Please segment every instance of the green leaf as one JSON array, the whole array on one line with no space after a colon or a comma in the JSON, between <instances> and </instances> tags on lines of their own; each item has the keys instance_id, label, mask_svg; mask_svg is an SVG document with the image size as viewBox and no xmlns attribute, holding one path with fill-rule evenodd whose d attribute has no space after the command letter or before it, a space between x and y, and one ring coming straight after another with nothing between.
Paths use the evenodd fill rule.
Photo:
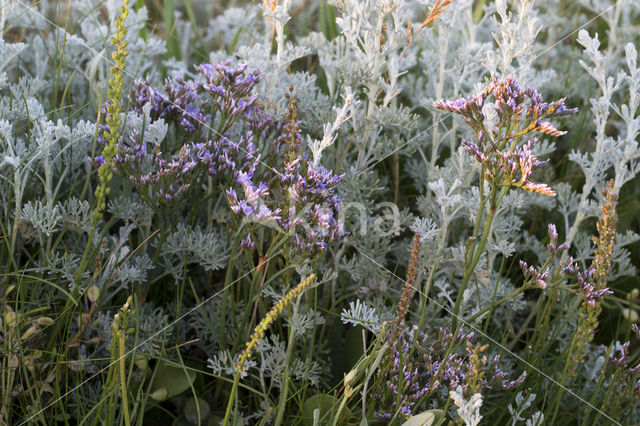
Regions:
<instances>
[{"instance_id":1,"label":"green leaf","mask_svg":"<svg viewBox=\"0 0 640 426\"><path fill-rule=\"evenodd\" d=\"M387 348L388 348L388 343L385 343L379 350L374 360L373 364L369 367L367 376L365 380L365 383L369 381L374 373L377 369ZM374 355L372 353L370 356Z\"/></svg>"},{"instance_id":2,"label":"green leaf","mask_svg":"<svg viewBox=\"0 0 640 426\"><path fill-rule=\"evenodd\" d=\"M429 410L413 416L406 420L401 426L430 426L441 419L444 415L444 410L433 409L435 410Z\"/></svg>"},{"instance_id":3,"label":"green leaf","mask_svg":"<svg viewBox=\"0 0 640 426\"><path fill-rule=\"evenodd\" d=\"M153 383L151 387L151 392L150 396L157 401L163 401L178 395L188 389L194 381L196 377L196 372L189 370L184 370L183 368L170 365L163 361L161 361L158 366ZM166 388L166 394L161 390Z\"/></svg>"},{"instance_id":4,"label":"green leaf","mask_svg":"<svg viewBox=\"0 0 640 426\"><path fill-rule=\"evenodd\" d=\"M165 387L162 387L155 390L149 394L150 397L155 400L159 401L163 401L167 399L168 391Z\"/></svg>"},{"instance_id":5,"label":"green leaf","mask_svg":"<svg viewBox=\"0 0 640 426\"><path fill-rule=\"evenodd\" d=\"M184 407L184 414L186 419L192 424L203 424L203 420L208 419L210 412L210 407L208 403L203 399L199 398L195 399L196 398L191 397L186 403Z\"/></svg>"},{"instance_id":6,"label":"green leaf","mask_svg":"<svg viewBox=\"0 0 640 426\"><path fill-rule=\"evenodd\" d=\"M320 412L320 424L325 424L334 417L340 405L340 401L333 396L325 394L318 394L312 396L305 401L302 407L302 424L307 425L314 425L314 412L317 408ZM345 424L352 416L352 414L348 407L344 407L340 416L339 424Z\"/></svg>"}]
</instances>

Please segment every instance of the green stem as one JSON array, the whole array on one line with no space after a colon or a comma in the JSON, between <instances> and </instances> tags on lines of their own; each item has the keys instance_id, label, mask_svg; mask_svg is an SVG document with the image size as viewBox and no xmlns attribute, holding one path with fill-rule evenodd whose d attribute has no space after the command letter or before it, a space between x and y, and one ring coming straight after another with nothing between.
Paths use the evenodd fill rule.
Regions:
<instances>
[{"instance_id":1,"label":"green stem","mask_svg":"<svg viewBox=\"0 0 640 426\"><path fill-rule=\"evenodd\" d=\"M503 255L501 263L500 270L498 274L498 278L495 283L491 301L491 306L493 307L495 303L496 300L498 287L500 283L500 279L502 276L502 272L503 272L506 260L506 257ZM487 317L485 321L483 332L487 333L487 328L488 328L493 310L491 310L487 316Z\"/></svg>"},{"instance_id":2,"label":"green stem","mask_svg":"<svg viewBox=\"0 0 640 426\"><path fill-rule=\"evenodd\" d=\"M568 386L569 371L575 366L571 361L573 350L576 345L576 339L575 335L571 342L571 344L567 353L567 357L565 361L565 366L561 377L559 383L564 386ZM551 405L554 419L557 414L560 406L561 398L560 392L557 392L555 396Z\"/></svg>"},{"instance_id":3,"label":"green stem","mask_svg":"<svg viewBox=\"0 0 640 426\"><path fill-rule=\"evenodd\" d=\"M605 371L607 366L606 362L601 370L597 384L593 393L592 392L592 396L589 407L587 405L587 410L584 417L584 424L590 424L586 421L588 421L592 410L592 406L595 406L597 396L601 395L600 391L605 377Z\"/></svg>"},{"instance_id":4,"label":"green stem","mask_svg":"<svg viewBox=\"0 0 640 426\"><path fill-rule=\"evenodd\" d=\"M126 382L125 359L125 336L124 331L120 331L119 336L119 361L120 383L121 390L122 396L122 402L124 417L124 421L126 426L131 426L128 402Z\"/></svg>"},{"instance_id":5,"label":"green stem","mask_svg":"<svg viewBox=\"0 0 640 426\"><path fill-rule=\"evenodd\" d=\"M347 389L345 389L345 393L344 394L340 405L334 417L332 424L332 426L337 426L341 413L346 405L347 400L348 400L352 390L347 391Z\"/></svg>"},{"instance_id":6,"label":"green stem","mask_svg":"<svg viewBox=\"0 0 640 426\"><path fill-rule=\"evenodd\" d=\"M476 313L474 315L467 319L467 322L472 323L481 316L488 312L492 312L498 306L515 298L530 287L526 284L511 293L510 294L492 302L492 304Z\"/></svg>"},{"instance_id":7,"label":"green stem","mask_svg":"<svg viewBox=\"0 0 640 426\"><path fill-rule=\"evenodd\" d=\"M225 276L224 290L233 282L233 276L234 266L239 250L241 239L239 236L243 226L242 224L239 228L233 241ZM227 306L227 298L233 298L229 296L226 291L221 295L222 305L220 312L220 316L219 320L221 325L219 331L216 335L219 347L226 347L226 337L224 331L226 322Z\"/></svg>"},{"instance_id":8,"label":"green stem","mask_svg":"<svg viewBox=\"0 0 640 426\"><path fill-rule=\"evenodd\" d=\"M422 298L421 311L420 316L420 320L418 324L419 329L422 330L422 327L426 311L426 307L428 300L428 296L433 279L435 271L438 265L438 262L435 262L431 270L423 291Z\"/></svg>"},{"instance_id":9,"label":"green stem","mask_svg":"<svg viewBox=\"0 0 640 426\"><path fill-rule=\"evenodd\" d=\"M222 425L223 426L227 426L229 421L232 409L238 389L238 387L241 371L242 370L238 369L235 375L230 396L228 401L224 419Z\"/></svg>"},{"instance_id":10,"label":"green stem","mask_svg":"<svg viewBox=\"0 0 640 426\"><path fill-rule=\"evenodd\" d=\"M473 257L470 263L466 266L461 285L459 289L454 307L452 321L452 330L457 330L457 320L459 313L463 295L478 262L489 237L493 220L500 202L509 189L509 187L505 186L498 196L498 187L492 188L490 195L490 205L488 215L480 242L473 249Z\"/></svg>"},{"instance_id":11,"label":"green stem","mask_svg":"<svg viewBox=\"0 0 640 426\"><path fill-rule=\"evenodd\" d=\"M479 204L478 213L474 227L472 235L473 239L477 236L484 211L484 207L487 199L484 194L484 180L485 166L481 164L481 168L479 177L480 181L478 189L479 189Z\"/></svg>"},{"instance_id":12,"label":"green stem","mask_svg":"<svg viewBox=\"0 0 640 426\"><path fill-rule=\"evenodd\" d=\"M274 423L277 426L283 423L282 422L286 405L288 391L289 373L289 366L291 362L295 340L295 330L291 327L289 331L289 339L286 358L286 363L284 369L282 378L281 385L282 386L278 405L277 413L277 417Z\"/></svg>"}]
</instances>

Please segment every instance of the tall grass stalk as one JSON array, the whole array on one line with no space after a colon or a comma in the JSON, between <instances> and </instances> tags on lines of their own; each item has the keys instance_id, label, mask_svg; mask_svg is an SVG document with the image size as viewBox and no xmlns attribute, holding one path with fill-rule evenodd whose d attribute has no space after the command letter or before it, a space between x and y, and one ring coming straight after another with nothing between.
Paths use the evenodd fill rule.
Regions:
<instances>
[{"instance_id":1,"label":"tall grass stalk","mask_svg":"<svg viewBox=\"0 0 640 426\"><path fill-rule=\"evenodd\" d=\"M264 337L265 333L281 313L303 293L312 283L315 278L315 274L311 274L288 292L281 300L277 302L256 327L239 358L238 362L235 366L236 371L223 422L223 426L227 426L237 395L240 378L247 367L246 363L250 358L252 352L257 345L259 340ZM281 394L276 424L281 421L284 414L284 407L283 398L286 403L286 390L283 390ZM283 386L288 380L286 369L282 380ZM293 328L290 332L294 332Z\"/></svg>"}]
</instances>

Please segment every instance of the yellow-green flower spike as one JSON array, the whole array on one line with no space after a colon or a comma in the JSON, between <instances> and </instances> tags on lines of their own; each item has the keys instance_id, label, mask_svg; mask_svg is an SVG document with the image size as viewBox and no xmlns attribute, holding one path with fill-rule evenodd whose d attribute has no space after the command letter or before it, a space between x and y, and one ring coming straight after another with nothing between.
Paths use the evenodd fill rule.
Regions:
<instances>
[{"instance_id":1,"label":"yellow-green flower spike","mask_svg":"<svg viewBox=\"0 0 640 426\"><path fill-rule=\"evenodd\" d=\"M120 15L115 20L116 31L111 40L116 49L112 56L114 63L110 70L112 76L109 81L107 116L105 120L108 127L104 134L107 143L102 152L103 161L98 170L99 184L95 191L96 201L96 208L93 216L94 222L98 222L102 217L102 212L106 206L106 196L109 192L107 185L112 177L112 161L118 152L118 141L121 135L122 122L120 115L122 109L121 102L121 97L124 84L123 75L128 54L126 50L127 42L124 38L127 32L125 22L129 12L128 5L128 0L123 0L123 4L120 10Z\"/></svg>"}]
</instances>

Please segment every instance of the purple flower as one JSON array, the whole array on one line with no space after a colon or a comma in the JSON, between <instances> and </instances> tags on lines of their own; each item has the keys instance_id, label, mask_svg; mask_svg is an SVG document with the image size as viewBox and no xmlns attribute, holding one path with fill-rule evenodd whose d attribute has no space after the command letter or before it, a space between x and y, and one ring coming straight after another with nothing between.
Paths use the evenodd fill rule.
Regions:
<instances>
[{"instance_id":1,"label":"purple flower","mask_svg":"<svg viewBox=\"0 0 640 426\"><path fill-rule=\"evenodd\" d=\"M567 260L562 270L563 274L568 275L566 276L572 275L576 272L578 268L573 257L570 256Z\"/></svg>"},{"instance_id":2,"label":"purple flower","mask_svg":"<svg viewBox=\"0 0 640 426\"><path fill-rule=\"evenodd\" d=\"M271 210L265 204L260 204L255 215L255 219L259 221L275 221L279 218L278 214L280 213L280 209Z\"/></svg>"},{"instance_id":3,"label":"purple flower","mask_svg":"<svg viewBox=\"0 0 640 426\"><path fill-rule=\"evenodd\" d=\"M244 172L239 172L236 181L243 187L244 199L239 201L236 191L231 188L226 191L227 198L231 207L235 214L245 217L250 220L259 221L276 221L280 219L280 209L270 209L266 204L266 197L269 193L267 186L262 181L258 185L254 185L248 174Z\"/></svg>"},{"instance_id":4,"label":"purple flower","mask_svg":"<svg viewBox=\"0 0 640 426\"><path fill-rule=\"evenodd\" d=\"M197 84L179 79L166 78L164 89L166 95L162 95L159 91L151 87L149 80L135 82L129 94L130 107L132 111L142 113L142 108L146 103L151 103L151 117L153 121L162 118L165 122L173 124L187 133L192 133L201 128L204 123L208 118L197 105Z\"/></svg>"},{"instance_id":5,"label":"purple flower","mask_svg":"<svg viewBox=\"0 0 640 426\"><path fill-rule=\"evenodd\" d=\"M248 235L246 238L241 241L241 247L245 248L246 249L254 249L255 247L255 245L251 237L251 235Z\"/></svg>"},{"instance_id":6,"label":"purple flower","mask_svg":"<svg viewBox=\"0 0 640 426\"><path fill-rule=\"evenodd\" d=\"M543 122L537 121L535 126L533 130L538 132L552 136L558 137L563 135L567 133L566 131L561 131L556 128L549 122Z\"/></svg>"},{"instance_id":7,"label":"purple flower","mask_svg":"<svg viewBox=\"0 0 640 426\"><path fill-rule=\"evenodd\" d=\"M553 224L549 224L548 227L548 232L550 239L550 243L554 245L557 244L558 236L557 229L556 231L556 226Z\"/></svg>"},{"instance_id":8,"label":"purple flower","mask_svg":"<svg viewBox=\"0 0 640 426\"><path fill-rule=\"evenodd\" d=\"M558 240L558 235L555 224L548 224L548 232L550 240L549 244L547 246L548 251L552 255L556 255L558 252L568 250L570 245L566 242L558 246L557 244Z\"/></svg>"},{"instance_id":9,"label":"purple flower","mask_svg":"<svg viewBox=\"0 0 640 426\"><path fill-rule=\"evenodd\" d=\"M614 293L607 288L597 289L594 284L592 279L596 269L592 266L586 270L577 274L578 284L578 291L586 304L590 307L595 307L597 301L602 298L610 294Z\"/></svg>"},{"instance_id":10,"label":"purple flower","mask_svg":"<svg viewBox=\"0 0 640 426\"><path fill-rule=\"evenodd\" d=\"M616 347L609 356L609 361L613 364L620 367L626 367L628 363L628 354L630 343L629 341L621 345L619 349L620 355L621 356L617 357L615 355L618 350Z\"/></svg>"},{"instance_id":11,"label":"purple flower","mask_svg":"<svg viewBox=\"0 0 640 426\"><path fill-rule=\"evenodd\" d=\"M539 288L546 289L548 285L547 280L549 273L549 268L546 268L544 272L539 272L532 266L530 266L525 262L521 260L519 262L520 266L524 273L526 279L535 281Z\"/></svg>"},{"instance_id":12,"label":"purple flower","mask_svg":"<svg viewBox=\"0 0 640 426\"><path fill-rule=\"evenodd\" d=\"M246 64L235 67L231 67L229 61L222 64L213 65L209 64L204 64L196 66L196 70L204 77L205 81L201 87L211 94L211 101L214 106L226 116L235 119L252 111L256 100L256 96L251 95L253 88L260 78L258 70L248 73Z\"/></svg>"},{"instance_id":13,"label":"purple flower","mask_svg":"<svg viewBox=\"0 0 640 426\"><path fill-rule=\"evenodd\" d=\"M538 139L529 137L527 143L519 147L515 144L530 134L537 132L554 136L559 136L567 133L556 129L551 123L542 120L553 116L570 114L577 111L564 107L565 98L549 103L543 103L540 95L533 89L522 89L512 76L500 81L494 77L478 95L447 102L439 101L434 102L433 107L464 116L476 135L478 141L474 142L463 140L461 145L485 167L486 171L483 177L495 186L516 186L529 191L554 196L555 192L545 184L530 182L532 171L547 162L537 160L532 150ZM491 128L485 129L485 117L482 110L490 96L493 100L492 106L498 117L498 122Z\"/></svg>"},{"instance_id":14,"label":"purple flower","mask_svg":"<svg viewBox=\"0 0 640 426\"><path fill-rule=\"evenodd\" d=\"M419 332L415 326L410 329L402 327L395 340L390 338L390 362L389 367L379 370L379 375L371 392L376 403L377 411L373 414L377 419L388 420L399 410L402 416L408 417L428 408L423 404L417 406L417 402L431 395L438 395L438 390L442 387L454 388L476 379L472 376L476 370L486 370L486 358L473 357L477 353L472 344L473 334L461 330L455 338L451 332L442 328L438 329L432 338L423 332ZM527 376L524 371L517 379L509 380L506 373L497 368L501 357L496 356L491 366L477 382L484 388L498 390L509 390L522 385ZM456 347L467 347L466 351L455 350L450 352L451 346ZM485 347L474 347L480 350Z\"/></svg>"},{"instance_id":15,"label":"purple flower","mask_svg":"<svg viewBox=\"0 0 640 426\"><path fill-rule=\"evenodd\" d=\"M155 194L161 202L174 201L189 188L202 188L202 180L208 175L217 177L215 184L222 183L226 185L238 178L241 173L251 178L260 160L260 155L253 138L267 138L280 124L268 116L256 102L256 96L251 93L259 78L257 71L247 72L247 66L233 67L226 63L218 65L205 64L196 68L205 77L205 83L177 78L165 78L163 89L153 88L148 79L135 81L129 93L129 111L140 114L149 107L151 122L161 119L177 130L167 134L177 136L176 140L162 140L155 148L155 155L148 151L142 136L145 129L135 129L122 137L118 144L118 153L114 158L114 171L122 174L140 190L147 191L146 186L151 186ZM250 195L249 200L230 199L233 208L239 212L250 213L259 212L261 218L276 218L278 210L261 208L254 202L255 196L263 197L266 186L257 186L258 193ZM245 119L249 131L236 140L230 140L227 133L236 120ZM217 133L206 126L212 105L217 107L223 114L216 117ZM104 135L110 128L104 123L99 125L98 142L101 146L107 145ZM99 165L105 161L101 156L93 160ZM105 103L102 107L103 115L108 116ZM218 95L213 95L209 88Z\"/></svg>"},{"instance_id":16,"label":"purple flower","mask_svg":"<svg viewBox=\"0 0 640 426\"><path fill-rule=\"evenodd\" d=\"M491 389L502 390L509 390L521 386L524 382L527 376L526 371L523 371L519 377L514 380L510 380L506 379L508 373L504 372L499 369L498 365L500 360L500 356L495 356L492 362L491 369L488 376L489 378L486 387Z\"/></svg>"}]
</instances>

